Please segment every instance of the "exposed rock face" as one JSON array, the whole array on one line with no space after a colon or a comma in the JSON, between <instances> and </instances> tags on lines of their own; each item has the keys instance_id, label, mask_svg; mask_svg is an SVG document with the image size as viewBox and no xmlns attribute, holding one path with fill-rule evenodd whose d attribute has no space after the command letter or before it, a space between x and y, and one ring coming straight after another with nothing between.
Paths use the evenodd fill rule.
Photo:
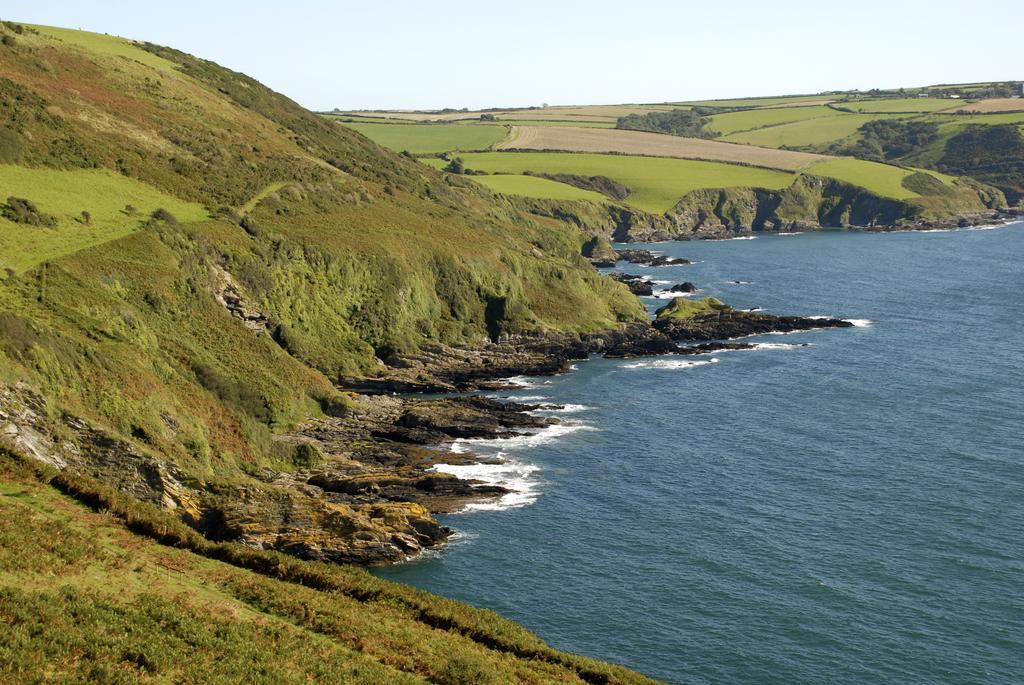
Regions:
<instances>
[{"instance_id":1,"label":"exposed rock face","mask_svg":"<svg viewBox=\"0 0 1024 685\"><path fill-rule=\"evenodd\" d=\"M259 310L245 294L241 286L231 274L221 266L215 264L210 267L210 278L212 289L217 300L224 307L234 316L242 321L246 328L257 333L266 333L270 330L269 321L267 315Z\"/></svg>"},{"instance_id":2,"label":"exposed rock face","mask_svg":"<svg viewBox=\"0 0 1024 685\"><path fill-rule=\"evenodd\" d=\"M652 266L683 265L692 263L687 259L662 255L656 255L649 250L635 249L617 250L617 256L618 260L641 265Z\"/></svg>"},{"instance_id":3,"label":"exposed rock face","mask_svg":"<svg viewBox=\"0 0 1024 685\"><path fill-rule=\"evenodd\" d=\"M442 447L456 437L503 437L557 423L557 419L541 418L526 413L537 405L517 405L475 396L436 400L365 396L348 416L313 419L292 433L274 438L282 453L310 452L320 456L315 464L292 471L266 470L248 485L219 484L213 488L184 474L168 459L105 433L79 418L66 415L52 420L41 396L23 384L0 387L0 444L57 468L81 473L108 483L141 500L171 510L212 539L233 541L324 561L367 564L394 562L444 543L452 532L437 522L432 513L455 511L469 501L502 496L506 489L468 481L432 469L438 463L473 463L475 455L449 452Z\"/></svg>"},{"instance_id":4,"label":"exposed rock face","mask_svg":"<svg viewBox=\"0 0 1024 685\"><path fill-rule=\"evenodd\" d=\"M673 285L669 290L670 292L677 293L696 293L700 290L691 282L683 282L685 283Z\"/></svg>"}]
</instances>

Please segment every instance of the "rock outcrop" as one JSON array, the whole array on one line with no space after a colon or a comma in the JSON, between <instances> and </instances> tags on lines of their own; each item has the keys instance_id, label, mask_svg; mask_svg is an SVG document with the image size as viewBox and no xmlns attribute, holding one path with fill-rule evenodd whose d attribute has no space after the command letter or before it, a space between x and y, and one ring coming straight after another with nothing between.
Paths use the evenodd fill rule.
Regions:
<instances>
[{"instance_id":1,"label":"rock outcrop","mask_svg":"<svg viewBox=\"0 0 1024 685\"><path fill-rule=\"evenodd\" d=\"M852 322L833 318L812 318L792 316L780 316L759 312L737 310L713 298L707 298L697 301L690 301L683 298L677 298L659 310L653 324L654 328L673 341L694 342L725 340L770 333L784 333L825 328L852 327Z\"/></svg>"}]
</instances>

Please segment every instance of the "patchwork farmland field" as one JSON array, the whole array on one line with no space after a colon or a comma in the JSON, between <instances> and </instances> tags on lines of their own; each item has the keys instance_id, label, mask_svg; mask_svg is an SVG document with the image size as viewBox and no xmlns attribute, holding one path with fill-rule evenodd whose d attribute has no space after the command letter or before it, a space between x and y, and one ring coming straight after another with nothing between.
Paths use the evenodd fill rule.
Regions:
<instances>
[{"instance_id":1,"label":"patchwork farmland field","mask_svg":"<svg viewBox=\"0 0 1024 685\"><path fill-rule=\"evenodd\" d=\"M475 176L471 179L499 193L543 199L566 200L586 200L600 203L610 201L607 197L600 193L579 188L563 183L539 177L507 174L499 175Z\"/></svg>"},{"instance_id":2,"label":"patchwork farmland field","mask_svg":"<svg viewBox=\"0 0 1024 685\"><path fill-rule=\"evenodd\" d=\"M717 133L725 135L799 121L831 117L844 116L843 112L825 106L818 105L814 106L797 106L747 110L714 115L710 119L710 123L707 128Z\"/></svg>"},{"instance_id":3,"label":"patchwork farmland field","mask_svg":"<svg viewBox=\"0 0 1024 685\"><path fill-rule=\"evenodd\" d=\"M834 106L860 113L921 113L955 109L960 105L959 101L948 99L926 98L907 98L901 99L851 101L838 103Z\"/></svg>"},{"instance_id":4,"label":"patchwork farmland field","mask_svg":"<svg viewBox=\"0 0 1024 685\"><path fill-rule=\"evenodd\" d=\"M508 135L507 127L498 125L476 124L424 124L376 123L346 123L344 125L355 130L381 145L397 151L407 151L418 154L465 150L482 150L489 149Z\"/></svg>"},{"instance_id":5,"label":"patchwork farmland field","mask_svg":"<svg viewBox=\"0 0 1024 685\"><path fill-rule=\"evenodd\" d=\"M904 117L913 115L883 114L847 114L840 116L830 116L768 127L724 136L721 140L730 142L774 148L788 147L793 148L804 148L827 145L855 134L860 127L867 122L885 118Z\"/></svg>"},{"instance_id":6,"label":"patchwork farmland field","mask_svg":"<svg viewBox=\"0 0 1024 685\"><path fill-rule=\"evenodd\" d=\"M1011 112L1024 112L1024 98L998 98L996 99L984 100L974 103L969 103L958 108L952 111L959 112L988 113Z\"/></svg>"},{"instance_id":7,"label":"patchwork farmland field","mask_svg":"<svg viewBox=\"0 0 1024 685\"><path fill-rule=\"evenodd\" d=\"M795 175L787 172L724 163L656 157L578 153L532 152L491 152L487 153L472 153L460 156L468 168L494 174L521 174L527 171L542 173L557 173L606 176L629 187L633 192L624 202L637 208L656 213L663 213L675 205L682 196L694 189L728 187L758 187L776 189L787 187L795 179ZM436 167L441 160L427 160Z\"/></svg>"},{"instance_id":8,"label":"patchwork farmland field","mask_svg":"<svg viewBox=\"0 0 1024 685\"><path fill-rule=\"evenodd\" d=\"M498 146L499 149L542 150L630 154L730 162L791 171L795 171L822 160L824 156L806 153L767 149L694 138L686 138L649 132L603 129L555 129L540 127L516 127L508 138Z\"/></svg>"}]
</instances>

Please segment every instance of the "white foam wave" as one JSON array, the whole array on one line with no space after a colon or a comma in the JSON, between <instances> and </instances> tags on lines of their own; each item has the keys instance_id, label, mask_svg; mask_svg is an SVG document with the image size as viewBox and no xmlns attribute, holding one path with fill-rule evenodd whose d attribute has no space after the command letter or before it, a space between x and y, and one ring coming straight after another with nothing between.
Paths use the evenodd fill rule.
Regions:
<instances>
[{"instance_id":1,"label":"white foam wave","mask_svg":"<svg viewBox=\"0 0 1024 685\"><path fill-rule=\"evenodd\" d=\"M655 292L650 296L656 299L672 299L680 297L690 297L695 293L674 292L665 290Z\"/></svg>"},{"instance_id":2,"label":"white foam wave","mask_svg":"<svg viewBox=\"0 0 1024 685\"><path fill-rule=\"evenodd\" d=\"M735 236L737 237L733 237L724 239L725 240L753 240L758 238L758 236Z\"/></svg>"},{"instance_id":3,"label":"white foam wave","mask_svg":"<svg viewBox=\"0 0 1024 685\"><path fill-rule=\"evenodd\" d=\"M673 283L673 281L669 280L651 280L650 282L654 284L663 285L668 285Z\"/></svg>"},{"instance_id":4,"label":"white foam wave","mask_svg":"<svg viewBox=\"0 0 1024 685\"><path fill-rule=\"evenodd\" d=\"M549 399L547 396L537 395L528 395L524 396L510 397L509 400L516 402L543 402Z\"/></svg>"},{"instance_id":5,"label":"white foam wave","mask_svg":"<svg viewBox=\"0 0 1024 685\"><path fill-rule=\"evenodd\" d=\"M797 232L781 232L777 234L778 236L783 237L801 235L805 232L799 231Z\"/></svg>"},{"instance_id":6,"label":"white foam wave","mask_svg":"<svg viewBox=\"0 0 1024 685\"><path fill-rule=\"evenodd\" d=\"M475 452L481 449L485 451L489 448L502 450L497 456L503 455L505 450L516 450L550 443L566 435L583 430L598 430L593 427L585 424L574 422L564 422L548 426L536 433L527 433L505 438L475 438L457 439L450 447L452 452L463 453L471 450Z\"/></svg>"},{"instance_id":7,"label":"white foam wave","mask_svg":"<svg viewBox=\"0 0 1024 685\"><path fill-rule=\"evenodd\" d=\"M866 319L846 319L845 321L851 324L856 327L867 327L871 326L874 322L870 320Z\"/></svg>"},{"instance_id":8,"label":"white foam wave","mask_svg":"<svg viewBox=\"0 0 1024 685\"><path fill-rule=\"evenodd\" d=\"M728 281L724 282L727 284L734 285L751 285L754 283L750 281L735 280L731 280L733 281Z\"/></svg>"},{"instance_id":9,"label":"white foam wave","mask_svg":"<svg viewBox=\"0 0 1024 685\"><path fill-rule=\"evenodd\" d=\"M542 414L551 413L577 413L589 410L591 407L580 404L573 404L566 404L539 409L532 413Z\"/></svg>"},{"instance_id":10,"label":"white foam wave","mask_svg":"<svg viewBox=\"0 0 1024 685\"><path fill-rule=\"evenodd\" d=\"M444 464L436 464L431 470L452 474L462 479L479 481L487 485L504 487L512 491L496 499L467 503L459 513L478 511L494 511L527 506L534 503L539 495L540 480L536 477L540 467L514 459L507 459L500 463L486 464L488 463L462 465Z\"/></svg>"},{"instance_id":11,"label":"white foam wave","mask_svg":"<svg viewBox=\"0 0 1024 685\"><path fill-rule=\"evenodd\" d=\"M686 360L657 360L634 362L622 365L621 368L632 369L687 369L710 364L714 364L720 361L716 358L696 361Z\"/></svg>"},{"instance_id":12,"label":"white foam wave","mask_svg":"<svg viewBox=\"0 0 1024 685\"><path fill-rule=\"evenodd\" d=\"M789 350L813 346L805 343L803 344L775 343L754 343L754 350Z\"/></svg>"}]
</instances>

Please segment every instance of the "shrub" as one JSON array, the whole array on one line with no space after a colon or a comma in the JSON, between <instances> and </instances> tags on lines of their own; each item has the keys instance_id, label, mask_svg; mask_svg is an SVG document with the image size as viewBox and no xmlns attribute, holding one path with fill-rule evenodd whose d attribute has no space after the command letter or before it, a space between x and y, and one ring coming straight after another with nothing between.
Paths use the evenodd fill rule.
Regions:
<instances>
[{"instance_id":1,"label":"shrub","mask_svg":"<svg viewBox=\"0 0 1024 685\"><path fill-rule=\"evenodd\" d=\"M84 209L81 213L81 217L80 219L83 224L87 225L91 225L91 213Z\"/></svg>"},{"instance_id":2,"label":"shrub","mask_svg":"<svg viewBox=\"0 0 1024 685\"><path fill-rule=\"evenodd\" d=\"M7 204L0 206L0 215L15 223L47 227L53 227L58 223L55 217L42 213L33 202L24 198L11 197L7 197Z\"/></svg>"},{"instance_id":3,"label":"shrub","mask_svg":"<svg viewBox=\"0 0 1024 685\"><path fill-rule=\"evenodd\" d=\"M444 171L455 174L464 174L466 171L463 160L458 157L453 157L444 168Z\"/></svg>"},{"instance_id":4,"label":"shrub","mask_svg":"<svg viewBox=\"0 0 1024 685\"><path fill-rule=\"evenodd\" d=\"M129 216L134 216L138 213L138 209L134 206L130 204L127 204L122 211Z\"/></svg>"},{"instance_id":5,"label":"shrub","mask_svg":"<svg viewBox=\"0 0 1024 685\"><path fill-rule=\"evenodd\" d=\"M169 211L163 208L157 208L151 215L151 220L158 222L163 222L172 225L178 225L178 220Z\"/></svg>"},{"instance_id":6,"label":"shrub","mask_svg":"<svg viewBox=\"0 0 1024 685\"><path fill-rule=\"evenodd\" d=\"M15 37L8 35L4 34L0 39L0 43L7 47L14 47L16 43Z\"/></svg>"}]
</instances>

